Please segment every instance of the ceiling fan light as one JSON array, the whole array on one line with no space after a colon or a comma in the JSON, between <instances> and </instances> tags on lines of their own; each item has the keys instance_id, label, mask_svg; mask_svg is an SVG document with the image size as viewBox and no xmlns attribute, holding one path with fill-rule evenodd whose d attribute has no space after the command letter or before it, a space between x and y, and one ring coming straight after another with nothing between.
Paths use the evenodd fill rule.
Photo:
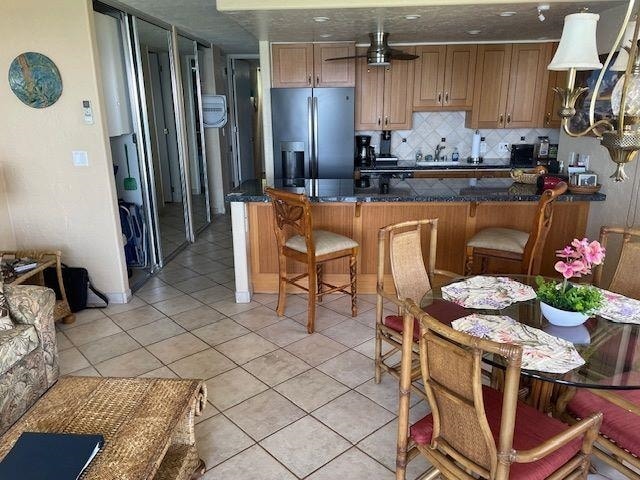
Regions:
<instances>
[{"instance_id":1,"label":"ceiling fan light","mask_svg":"<svg viewBox=\"0 0 640 480\"><path fill-rule=\"evenodd\" d=\"M548 70L556 70L560 71L574 68L577 70L588 70L601 69L602 65L599 60L596 42L596 32L597 22L599 18L598 14L582 12L568 15L566 16L560 42L557 50L551 62L548 66Z\"/></svg>"}]
</instances>

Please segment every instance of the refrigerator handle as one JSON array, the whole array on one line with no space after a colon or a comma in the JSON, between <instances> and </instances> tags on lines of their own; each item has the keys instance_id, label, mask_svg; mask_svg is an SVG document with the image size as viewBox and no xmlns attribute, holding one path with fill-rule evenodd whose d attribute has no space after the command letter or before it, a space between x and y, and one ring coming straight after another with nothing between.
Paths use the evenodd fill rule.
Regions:
<instances>
[{"instance_id":1,"label":"refrigerator handle","mask_svg":"<svg viewBox=\"0 0 640 480\"><path fill-rule=\"evenodd\" d=\"M308 125L308 175L313 179L315 175L315 159L314 161L315 148L314 144L315 142L313 123L313 101L312 97L308 97L307 100L308 119L307 117Z\"/></svg>"},{"instance_id":2,"label":"refrigerator handle","mask_svg":"<svg viewBox=\"0 0 640 480\"><path fill-rule=\"evenodd\" d=\"M314 165L314 178L318 179L319 175L318 168L319 164L318 141L318 99L314 95L313 100L313 119L314 153L313 157Z\"/></svg>"}]
</instances>

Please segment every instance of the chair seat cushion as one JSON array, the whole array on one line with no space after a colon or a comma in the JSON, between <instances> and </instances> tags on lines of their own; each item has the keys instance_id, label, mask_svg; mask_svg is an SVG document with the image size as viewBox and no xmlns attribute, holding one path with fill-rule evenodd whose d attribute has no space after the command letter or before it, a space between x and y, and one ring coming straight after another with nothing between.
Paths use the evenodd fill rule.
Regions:
<instances>
[{"instance_id":1,"label":"chair seat cushion","mask_svg":"<svg viewBox=\"0 0 640 480\"><path fill-rule=\"evenodd\" d=\"M522 254L529 237L529 233L518 230L505 228L488 228L480 231L473 236L467 245L476 248L484 248Z\"/></svg>"},{"instance_id":2,"label":"chair seat cushion","mask_svg":"<svg viewBox=\"0 0 640 480\"><path fill-rule=\"evenodd\" d=\"M595 412L603 412L603 422L600 429L600 433L612 440L619 446L635 455L640 457L640 417L628 411L585 389L578 389L574 397L566 407L569 412L578 418L585 418ZM640 405L640 390L621 390L614 393L636 405Z\"/></svg>"},{"instance_id":3,"label":"chair seat cushion","mask_svg":"<svg viewBox=\"0 0 640 480\"><path fill-rule=\"evenodd\" d=\"M527 450L539 445L551 437L569 428L560 421L550 417L519 401L517 407L513 443L513 448L517 450ZM546 478L572 458L581 449L581 439L578 438L545 457L531 463L512 463L510 471L509 479L534 480L541 480ZM499 435L502 407L502 393L488 387L483 387L483 398L487 419L494 438L497 444ZM411 426L410 435L415 442L420 445L430 444L433 428L433 419L431 413Z\"/></svg>"},{"instance_id":4,"label":"chair seat cushion","mask_svg":"<svg viewBox=\"0 0 640 480\"><path fill-rule=\"evenodd\" d=\"M466 309L455 303L445 300L435 299L432 304L424 308L423 310L444 324L450 325L452 321L463 317L469 314ZM384 325L402 334L403 326L403 317L396 315L390 315L385 317L383 321ZM419 325L418 320L414 318L414 326L413 337L416 342L419 340Z\"/></svg>"},{"instance_id":5,"label":"chair seat cushion","mask_svg":"<svg viewBox=\"0 0 640 480\"><path fill-rule=\"evenodd\" d=\"M35 327L32 325L17 325L13 328L0 331L0 375L6 373L9 369L37 347L39 343L39 341Z\"/></svg>"},{"instance_id":6,"label":"chair seat cushion","mask_svg":"<svg viewBox=\"0 0 640 480\"><path fill-rule=\"evenodd\" d=\"M358 243L346 236L323 230L314 230L313 235L315 246L316 256L320 256L357 247ZM305 253L307 249L305 239L302 235L291 236L285 243L285 246L300 252Z\"/></svg>"}]
</instances>

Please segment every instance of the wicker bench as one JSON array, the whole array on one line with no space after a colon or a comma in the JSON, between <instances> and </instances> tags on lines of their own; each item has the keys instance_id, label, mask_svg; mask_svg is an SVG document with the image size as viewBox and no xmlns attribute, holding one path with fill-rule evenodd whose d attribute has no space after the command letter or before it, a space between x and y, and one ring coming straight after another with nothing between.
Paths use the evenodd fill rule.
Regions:
<instances>
[{"instance_id":1,"label":"wicker bench","mask_svg":"<svg viewBox=\"0 0 640 480\"><path fill-rule=\"evenodd\" d=\"M5 456L23 431L100 434L105 437L105 445L82 476L83 480L104 480L108 479L129 480L186 480L198 478L205 472L204 463L199 457L195 443L194 428L194 415L199 415L206 402L206 388L203 382L196 380L81 377L61 377L55 385L15 424L0 439L0 460Z\"/></svg>"}]
</instances>

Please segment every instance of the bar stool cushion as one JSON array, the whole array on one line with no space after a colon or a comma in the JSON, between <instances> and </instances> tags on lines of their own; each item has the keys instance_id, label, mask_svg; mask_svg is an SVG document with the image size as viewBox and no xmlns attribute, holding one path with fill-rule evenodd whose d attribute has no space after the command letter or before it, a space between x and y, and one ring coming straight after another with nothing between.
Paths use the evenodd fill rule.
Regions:
<instances>
[{"instance_id":1,"label":"bar stool cushion","mask_svg":"<svg viewBox=\"0 0 640 480\"><path fill-rule=\"evenodd\" d=\"M514 229L493 227L491 228L483 229L471 238L467 245L476 248L483 248L523 254L529 237L529 233Z\"/></svg>"},{"instance_id":2,"label":"bar stool cushion","mask_svg":"<svg viewBox=\"0 0 640 480\"><path fill-rule=\"evenodd\" d=\"M358 246L358 243L346 236L323 230L313 230L313 236L316 252L316 256L320 256L336 252L343 250L347 250ZM285 246L302 253L306 253L306 245L305 238L301 235L291 236L285 243Z\"/></svg>"},{"instance_id":3,"label":"bar stool cushion","mask_svg":"<svg viewBox=\"0 0 640 480\"><path fill-rule=\"evenodd\" d=\"M585 389L578 389L574 397L569 403L567 408L570 413L579 418L585 418L594 412L603 412L603 422L600 429L600 433L622 448L636 456L640 456L640 417L628 411ZM640 390L621 390L614 393L637 405L640 404Z\"/></svg>"},{"instance_id":4,"label":"bar stool cushion","mask_svg":"<svg viewBox=\"0 0 640 480\"><path fill-rule=\"evenodd\" d=\"M513 448L517 450L525 450L535 447L551 437L562 432L568 428L565 424L540 412L534 408L518 401L517 407L513 443ZM561 467L580 451L582 438L578 438L545 457L531 463L512 463L510 470L509 479L534 480L542 480L549 476L556 470ZM502 409L502 393L488 387L483 387L483 398L487 419L495 441L498 442ZM419 445L430 444L433 430L433 419L431 413L411 426L410 433L412 439Z\"/></svg>"}]
</instances>

